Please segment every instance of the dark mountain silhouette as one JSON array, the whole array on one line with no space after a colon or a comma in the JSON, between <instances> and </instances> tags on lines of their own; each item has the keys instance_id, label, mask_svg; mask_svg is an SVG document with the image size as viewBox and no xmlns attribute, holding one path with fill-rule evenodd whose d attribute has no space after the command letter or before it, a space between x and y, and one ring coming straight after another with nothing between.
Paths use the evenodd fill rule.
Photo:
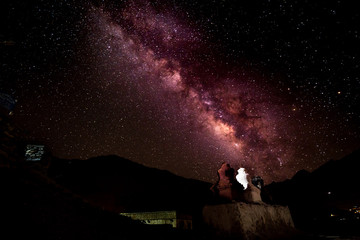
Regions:
<instances>
[{"instance_id":1,"label":"dark mountain silhouette","mask_svg":"<svg viewBox=\"0 0 360 240\"><path fill-rule=\"evenodd\" d=\"M70 192L67 192L48 181L32 169L26 168L0 168L0 184L1 188L0 209L0 217L2 224L1 238L6 239L19 239L31 237L36 237L36 239L108 239L114 237L121 237L128 240L132 234L131 230L137 229L141 229L142 225L132 222L127 219L107 212L101 211L86 204L79 198L74 197ZM121 234L116 233L120 230Z\"/></svg>"},{"instance_id":2,"label":"dark mountain silhouette","mask_svg":"<svg viewBox=\"0 0 360 240\"><path fill-rule=\"evenodd\" d=\"M0 239L16 239L35 238L40 240L57 239L85 239L89 240L96 239L143 239L148 238L165 239L215 239L210 235L203 232L190 232L182 231L166 226L160 226L146 225L110 211L103 210L83 201L84 199L48 178L44 173L42 168L34 163L30 163L14 168L0 167L0 218L2 225Z\"/></svg>"},{"instance_id":3,"label":"dark mountain silhouette","mask_svg":"<svg viewBox=\"0 0 360 240\"><path fill-rule=\"evenodd\" d=\"M277 183L273 183L264 187L262 195L265 202L289 206L295 224L298 228L313 231L329 231L334 233L351 232L355 231L359 233L360 226L359 215L350 210L359 205L360 201L359 173L360 165L360 150L358 150L340 160L331 160L326 163L317 169L310 173L304 170L299 171L292 179Z\"/></svg>"},{"instance_id":4,"label":"dark mountain silhouette","mask_svg":"<svg viewBox=\"0 0 360 240\"><path fill-rule=\"evenodd\" d=\"M191 213L200 209L211 197L210 183L203 182L196 180L184 178L173 174L167 171L146 167L142 165L120 157L111 155L93 158L86 160L72 160L54 159L51 164L48 171L50 177L54 179L57 183L61 184L82 197L87 201L94 205L110 211L119 212L146 211L169 210L178 210Z\"/></svg>"}]
</instances>

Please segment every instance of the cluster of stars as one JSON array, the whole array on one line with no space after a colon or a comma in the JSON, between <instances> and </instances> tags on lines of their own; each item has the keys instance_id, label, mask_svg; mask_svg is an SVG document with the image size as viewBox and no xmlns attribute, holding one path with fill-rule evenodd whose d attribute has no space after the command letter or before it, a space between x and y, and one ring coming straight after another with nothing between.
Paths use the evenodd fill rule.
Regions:
<instances>
[{"instance_id":1,"label":"cluster of stars","mask_svg":"<svg viewBox=\"0 0 360 240\"><path fill-rule=\"evenodd\" d=\"M21 7L14 4L7 4L9 28L1 35L15 42L14 46L1 46L4 51L2 65L6 69L1 80L6 83L6 90L11 91L18 102L14 117L34 138L48 144L54 155L66 158L87 158L100 155L115 154L146 165L169 170L179 175L210 181L216 178L216 171L224 160L236 168L245 167L250 174L262 176L267 183L288 178L301 169L312 170L331 158L339 158L359 147L359 113L357 109L359 100L359 35L355 25L360 16L349 3L334 1L327 3L302 3L298 1L261 1L257 3L229 1L134 1L118 3L114 1L82 1L78 3L63 0L59 2L51 1Z\"/></svg>"}]
</instances>

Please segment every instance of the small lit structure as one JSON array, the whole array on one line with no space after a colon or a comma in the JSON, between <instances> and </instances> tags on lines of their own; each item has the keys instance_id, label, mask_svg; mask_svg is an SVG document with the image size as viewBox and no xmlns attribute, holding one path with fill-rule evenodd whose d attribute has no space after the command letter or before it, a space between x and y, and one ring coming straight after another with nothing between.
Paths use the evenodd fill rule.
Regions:
<instances>
[{"instance_id":1,"label":"small lit structure","mask_svg":"<svg viewBox=\"0 0 360 240\"><path fill-rule=\"evenodd\" d=\"M26 161L40 161L43 157L45 153L45 146L43 145L37 145L29 144L26 146L25 153L25 157Z\"/></svg>"},{"instance_id":2,"label":"small lit structure","mask_svg":"<svg viewBox=\"0 0 360 240\"><path fill-rule=\"evenodd\" d=\"M132 218L131 219L139 221L145 224L156 225L169 225L175 228L187 230L191 230L192 228L192 216L183 214L181 214L174 210L172 211L166 211L144 212L122 213L120 213L120 215L128 217Z\"/></svg>"}]
</instances>

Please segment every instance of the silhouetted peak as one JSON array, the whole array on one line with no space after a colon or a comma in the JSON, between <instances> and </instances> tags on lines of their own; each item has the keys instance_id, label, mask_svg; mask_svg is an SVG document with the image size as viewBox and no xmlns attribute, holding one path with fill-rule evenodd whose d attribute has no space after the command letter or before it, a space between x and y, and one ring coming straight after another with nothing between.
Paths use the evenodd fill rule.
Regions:
<instances>
[{"instance_id":1,"label":"silhouetted peak","mask_svg":"<svg viewBox=\"0 0 360 240\"><path fill-rule=\"evenodd\" d=\"M300 181L305 179L306 178L310 175L310 172L306 170L303 169L299 171L293 176L292 180L296 181Z\"/></svg>"}]
</instances>

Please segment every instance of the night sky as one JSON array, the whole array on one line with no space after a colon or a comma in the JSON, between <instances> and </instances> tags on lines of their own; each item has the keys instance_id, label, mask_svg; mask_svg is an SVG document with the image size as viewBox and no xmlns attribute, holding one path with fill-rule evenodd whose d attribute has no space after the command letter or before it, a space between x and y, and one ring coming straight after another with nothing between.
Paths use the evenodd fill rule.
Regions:
<instances>
[{"instance_id":1,"label":"night sky","mask_svg":"<svg viewBox=\"0 0 360 240\"><path fill-rule=\"evenodd\" d=\"M46 144L55 157L72 159L114 154L148 166L168 170L178 175L213 182L216 178L216 171L224 161L236 168L245 167L250 174L264 177L265 184L290 178L300 169L311 171L331 159L339 159L360 147L359 81L360 73L360 51L359 12L354 1L287 1L283 0L253 1L226 0L162 1L68 1L22 1L8 0L1 2L0 48L1 52L0 92L11 95L17 101L12 118L25 132L29 139Z\"/></svg>"}]
</instances>

